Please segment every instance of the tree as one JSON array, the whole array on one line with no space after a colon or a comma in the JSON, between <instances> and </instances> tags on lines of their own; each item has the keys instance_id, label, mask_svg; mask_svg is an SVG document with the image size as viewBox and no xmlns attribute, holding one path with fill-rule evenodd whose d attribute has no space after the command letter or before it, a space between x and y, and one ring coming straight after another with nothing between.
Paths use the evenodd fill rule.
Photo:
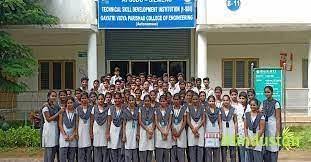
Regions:
<instances>
[{"instance_id":1,"label":"tree","mask_svg":"<svg viewBox=\"0 0 311 162\"><path fill-rule=\"evenodd\" d=\"M30 48L27 47L16 42L11 38L9 34L2 31L0 31L0 92L7 92L20 93L26 91L27 85L21 81L18 81L19 78L24 77L31 76L33 72L37 70L37 62ZM35 0L0 0L0 26L1 28L7 25L40 25L49 24L49 25L58 23L58 18L48 14L39 4L39 1Z\"/></svg>"}]
</instances>

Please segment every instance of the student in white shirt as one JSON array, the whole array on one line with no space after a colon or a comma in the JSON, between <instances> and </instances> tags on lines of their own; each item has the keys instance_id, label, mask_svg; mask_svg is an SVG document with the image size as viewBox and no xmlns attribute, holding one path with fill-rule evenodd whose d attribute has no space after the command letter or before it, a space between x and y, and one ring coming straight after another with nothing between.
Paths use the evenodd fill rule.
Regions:
<instances>
[{"instance_id":1,"label":"student in white shirt","mask_svg":"<svg viewBox=\"0 0 311 162\"><path fill-rule=\"evenodd\" d=\"M202 87L202 91L206 91L205 92L207 96L208 97L212 95L214 95L214 93L213 89L209 86L210 84L209 78L207 77L203 79L203 81L204 87Z\"/></svg>"},{"instance_id":2,"label":"student in white shirt","mask_svg":"<svg viewBox=\"0 0 311 162\"><path fill-rule=\"evenodd\" d=\"M177 78L178 82L175 84L179 85L181 82L185 82L183 73L178 73Z\"/></svg>"},{"instance_id":3,"label":"student in white shirt","mask_svg":"<svg viewBox=\"0 0 311 162\"><path fill-rule=\"evenodd\" d=\"M171 125L172 119L172 112L171 107L169 107L167 103L166 96L162 95L161 97L160 95L160 106L155 111L155 122L156 126L155 135L156 161L159 162L169 162L170 160L170 151L172 147Z\"/></svg>"},{"instance_id":4,"label":"student in white shirt","mask_svg":"<svg viewBox=\"0 0 311 162\"><path fill-rule=\"evenodd\" d=\"M57 97L57 93L54 91L49 91L47 96L48 98L48 102L43 105L42 112L44 122L42 130L42 147L45 148L44 157L44 161L49 162L50 162L54 161L56 152L56 146L58 145L59 141L59 131L57 122L58 120L59 115L65 111L65 109L63 106L59 111L55 106Z\"/></svg>"},{"instance_id":5,"label":"student in white shirt","mask_svg":"<svg viewBox=\"0 0 311 162\"><path fill-rule=\"evenodd\" d=\"M244 123L245 127L246 142L247 154L247 161L250 162L262 162L263 160L263 141L265 129L265 118L263 114L259 111L259 101L256 99L252 99L250 102L251 111L245 113Z\"/></svg>"},{"instance_id":6,"label":"student in white shirt","mask_svg":"<svg viewBox=\"0 0 311 162\"><path fill-rule=\"evenodd\" d=\"M101 83L98 91L100 94L104 94L105 95L108 91L109 93L109 88L110 84L109 86L109 80L107 79L105 79L103 83Z\"/></svg>"},{"instance_id":7,"label":"student in white shirt","mask_svg":"<svg viewBox=\"0 0 311 162\"><path fill-rule=\"evenodd\" d=\"M216 107L222 107L222 88L220 86L216 86L218 87L215 87L215 93L216 103Z\"/></svg>"},{"instance_id":8,"label":"student in white shirt","mask_svg":"<svg viewBox=\"0 0 311 162\"><path fill-rule=\"evenodd\" d=\"M69 96L66 100L66 108L65 112L61 113L59 116L59 122L58 122L60 133L59 137L60 151L60 162L65 162L68 160L69 162L73 162L75 160L77 149L77 142L76 138L77 134L77 126L76 122L77 120L77 116L74 107L73 108L74 98Z\"/></svg>"},{"instance_id":9,"label":"student in white shirt","mask_svg":"<svg viewBox=\"0 0 311 162\"><path fill-rule=\"evenodd\" d=\"M178 85L174 84L176 83L175 78L176 77L170 76L170 82L169 91L171 94L172 95L176 95L174 94L179 93L180 90Z\"/></svg>"},{"instance_id":10,"label":"student in white shirt","mask_svg":"<svg viewBox=\"0 0 311 162\"><path fill-rule=\"evenodd\" d=\"M88 94L85 92L83 92L81 98L81 105L76 108L77 113L78 117L77 124L78 122L78 162L91 162L92 160L92 152L91 145L92 147L91 139L93 138L93 134L90 122L91 121L90 119L92 108L93 107L89 105Z\"/></svg>"},{"instance_id":11,"label":"student in white shirt","mask_svg":"<svg viewBox=\"0 0 311 162\"><path fill-rule=\"evenodd\" d=\"M108 111L108 126L106 130L106 135L108 142L108 147L110 150L110 160L116 162L120 162L122 158L121 157L121 148L122 128L123 128L122 121L122 108L121 97L122 97L121 93L117 92L114 94L115 104L116 105L110 106L110 107Z\"/></svg>"},{"instance_id":12,"label":"student in white shirt","mask_svg":"<svg viewBox=\"0 0 311 162\"><path fill-rule=\"evenodd\" d=\"M80 89L83 91L88 93L89 92L88 87L88 81L89 81L88 77L82 77L81 80L81 85Z\"/></svg>"},{"instance_id":13,"label":"student in white shirt","mask_svg":"<svg viewBox=\"0 0 311 162\"><path fill-rule=\"evenodd\" d=\"M119 67L115 67L114 72L115 75L111 77L110 85L111 84L113 84L114 85L116 80L121 80L122 78L120 75L120 68Z\"/></svg>"},{"instance_id":14,"label":"student in white shirt","mask_svg":"<svg viewBox=\"0 0 311 162\"><path fill-rule=\"evenodd\" d=\"M144 97L144 96L149 94L149 85L150 85L148 81L145 81L143 84L143 88L141 98L142 101Z\"/></svg>"}]
</instances>

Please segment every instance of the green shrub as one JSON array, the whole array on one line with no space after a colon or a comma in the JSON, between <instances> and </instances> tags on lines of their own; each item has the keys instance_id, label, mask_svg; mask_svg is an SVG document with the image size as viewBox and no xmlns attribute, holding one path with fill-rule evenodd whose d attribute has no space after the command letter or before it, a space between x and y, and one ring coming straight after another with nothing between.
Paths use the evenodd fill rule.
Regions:
<instances>
[{"instance_id":1,"label":"green shrub","mask_svg":"<svg viewBox=\"0 0 311 162\"><path fill-rule=\"evenodd\" d=\"M311 149L311 126L293 126L289 128L292 130L290 131L294 132L294 135L300 139L299 142L299 147L297 148L305 150Z\"/></svg>"},{"instance_id":2,"label":"green shrub","mask_svg":"<svg viewBox=\"0 0 311 162\"><path fill-rule=\"evenodd\" d=\"M30 128L32 127L26 126L27 127L11 128L5 132L1 131L5 134L3 137L0 130L0 141L3 141L3 146L0 145L2 147L39 147L40 145L40 135L39 130L35 129Z\"/></svg>"}]
</instances>

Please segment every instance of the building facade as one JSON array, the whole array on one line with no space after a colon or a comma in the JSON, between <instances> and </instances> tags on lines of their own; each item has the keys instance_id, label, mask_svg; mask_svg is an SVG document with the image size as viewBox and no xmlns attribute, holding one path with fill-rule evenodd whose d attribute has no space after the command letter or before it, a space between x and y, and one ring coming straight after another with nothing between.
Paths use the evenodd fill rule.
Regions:
<instances>
[{"instance_id":1,"label":"building facade","mask_svg":"<svg viewBox=\"0 0 311 162\"><path fill-rule=\"evenodd\" d=\"M180 72L184 73L187 79L193 76L203 78L207 76L211 79L211 87L222 86L227 90L232 87L244 89L251 87L250 71L251 63L256 67L280 67L285 61L287 65L286 80L286 94L287 108L294 112L311 113L308 109L311 105L311 94L308 89L311 85L311 44L311 15L306 12L311 4L309 0L302 0L298 3L288 0L260 1L250 0L197 0L197 24L195 29L149 30L98 30L96 16L96 1L74 0L63 1L59 0L43 0L42 5L46 7L50 13L60 18L60 24L52 27L22 26L12 26L6 30L18 41L32 48L39 64L39 70L32 77L23 79L30 86L30 91L16 96L16 103L14 109L24 111L32 110L38 107L45 99L47 89L57 89L74 88L80 86L80 78L85 75L91 79L89 85L92 85L92 81L107 73L112 71L115 66L119 65L122 74L130 73L137 74L141 72L160 75L165 72L174 75ZM27 102L36 99L37 103Z\"/></svg>"}]
</instances>

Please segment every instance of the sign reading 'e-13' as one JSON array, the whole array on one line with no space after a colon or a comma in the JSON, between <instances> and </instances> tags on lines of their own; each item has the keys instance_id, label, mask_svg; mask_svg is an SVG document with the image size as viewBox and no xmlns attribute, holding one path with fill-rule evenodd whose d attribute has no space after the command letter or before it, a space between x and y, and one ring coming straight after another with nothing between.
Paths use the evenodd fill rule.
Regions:
<instances>
[{"instance_id":1,"label":"sign reading 'e-13'","mask_svg":"<svg viewBox=\"0 0 311 162\"><path fill-rule=\"evenodd\" d=\"M98 0L98 28L101 29L167 29L190 28L195 28L196 17L195 10L195 5L194 0Z\"/></svg>"}]
</instances>

